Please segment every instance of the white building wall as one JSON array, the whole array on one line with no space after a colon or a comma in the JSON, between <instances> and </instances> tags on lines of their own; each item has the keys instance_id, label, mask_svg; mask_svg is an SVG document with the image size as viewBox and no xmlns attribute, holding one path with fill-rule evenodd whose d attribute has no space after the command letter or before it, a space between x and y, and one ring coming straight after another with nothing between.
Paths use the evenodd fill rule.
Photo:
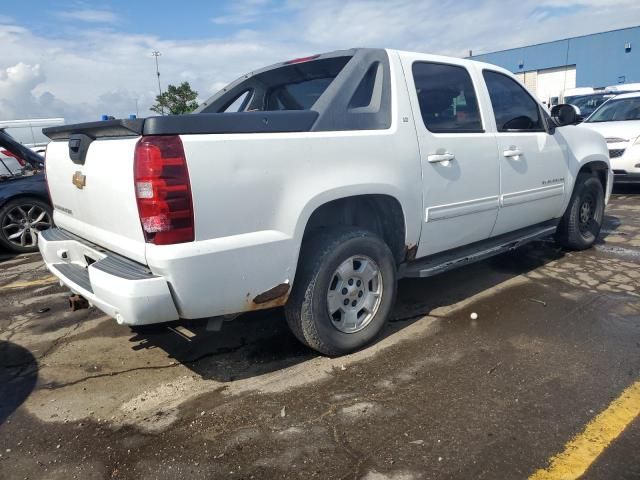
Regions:
<instances>
[{"instance_id":1,"label":"white building wall","mask_svg":"<svg viewBox=\"0 0 640 480\"><path fill-rule=\"evenodd\" d=\"M550 104L551 97L559 97L564 90L571 88L575 88L576 84L576 66L563 67L541 70L537 71L537 83L536 94L540 101Z\"/></svg>"}]
</instances>

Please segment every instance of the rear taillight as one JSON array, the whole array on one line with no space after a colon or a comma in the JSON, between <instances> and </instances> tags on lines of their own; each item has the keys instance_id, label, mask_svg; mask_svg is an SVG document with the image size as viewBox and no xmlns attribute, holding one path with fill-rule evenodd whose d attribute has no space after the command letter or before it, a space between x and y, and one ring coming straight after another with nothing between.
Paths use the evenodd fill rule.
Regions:
<instances>
[{"instance_id":1,"label":"rear taillight","mask_svg":"<svg viewBox=\"0 0 640 480\"><path fill-rule=\"evenodd\" d=\"M9 151L5 150L0 150L0 153L8 157L11 157L15 159L20 165L24 167L26 163L25 162L22 158L15 154Z\"/></svg>"},{"instance_id":2,"label":"rear taillight","mask_svg":"<svg viewBox=\"0 0 640 480\"><path fill-rule=\"evenodd\" d=\"M140 138L136 146L134 160L135 189L139 214L146 242L161 245L189 242L194 240L194 225L192 199L188 171L183 146L179 136L148 136Z\"/></svg>"}]
</instances>

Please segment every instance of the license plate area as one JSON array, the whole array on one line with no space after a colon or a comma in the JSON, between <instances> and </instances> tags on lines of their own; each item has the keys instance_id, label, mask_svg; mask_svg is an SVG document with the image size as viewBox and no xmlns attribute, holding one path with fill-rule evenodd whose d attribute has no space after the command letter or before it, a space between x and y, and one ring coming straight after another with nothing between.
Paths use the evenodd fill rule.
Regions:
<instances>
[{"instance_id":1,"label":"license plate area","mask_svg":"<svg viewBox=\"0 0 640 480\"><path fill-rule=\"evenodd\" d=\"M58 258L65 263L77 265L86 269L90 265L100 260L104 259L106 255L88 246L76 241L68 241L59 249L56 252Z\"/></svg>"}]
</instances>

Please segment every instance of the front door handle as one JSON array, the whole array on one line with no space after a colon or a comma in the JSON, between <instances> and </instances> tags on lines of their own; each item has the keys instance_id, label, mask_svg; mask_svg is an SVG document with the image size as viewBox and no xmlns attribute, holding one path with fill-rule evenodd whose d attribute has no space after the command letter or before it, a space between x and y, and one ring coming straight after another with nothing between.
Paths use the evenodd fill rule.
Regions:
<instances>
[{"instance_id":1,"label":"front door handle","mask_svg":"<svg viewBox=\"0 0 640 480\"><path fill-rule=\"evenodd\" d=\"M446 162L450 161L455 160L455 155L451 153L446 152L443 154L431 154L427 156L427 158L428 162L433 163Z\"/></svg>"},{"instance_id":2,"label":"front door handle","mask_svg":"<svg viewBox=\"0 0 640 480\"><path fill-rule=\"evenodd\" d=\"M515 146L511 146L503 152L503 156L508 158L519 157L523 155L522 151L519 148Z\"/></svg>"}]
</instances>

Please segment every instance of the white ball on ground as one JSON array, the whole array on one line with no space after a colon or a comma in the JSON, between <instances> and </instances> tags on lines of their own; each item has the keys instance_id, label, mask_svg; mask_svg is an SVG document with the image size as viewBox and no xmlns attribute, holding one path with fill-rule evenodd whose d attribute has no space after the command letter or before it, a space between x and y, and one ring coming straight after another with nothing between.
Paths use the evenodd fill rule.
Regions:
<instances>
[{"instance_id":1,"label":"white ball on ground","mask_svg":"<svg viewBox=\"0 0 640 480\"><path fill-rule=\"evenodd\" d=\"M478 314L476 312L472 312L470 315L470 317L472 320L476 320L478 318Z\"/></svg>"}]
</instances>

